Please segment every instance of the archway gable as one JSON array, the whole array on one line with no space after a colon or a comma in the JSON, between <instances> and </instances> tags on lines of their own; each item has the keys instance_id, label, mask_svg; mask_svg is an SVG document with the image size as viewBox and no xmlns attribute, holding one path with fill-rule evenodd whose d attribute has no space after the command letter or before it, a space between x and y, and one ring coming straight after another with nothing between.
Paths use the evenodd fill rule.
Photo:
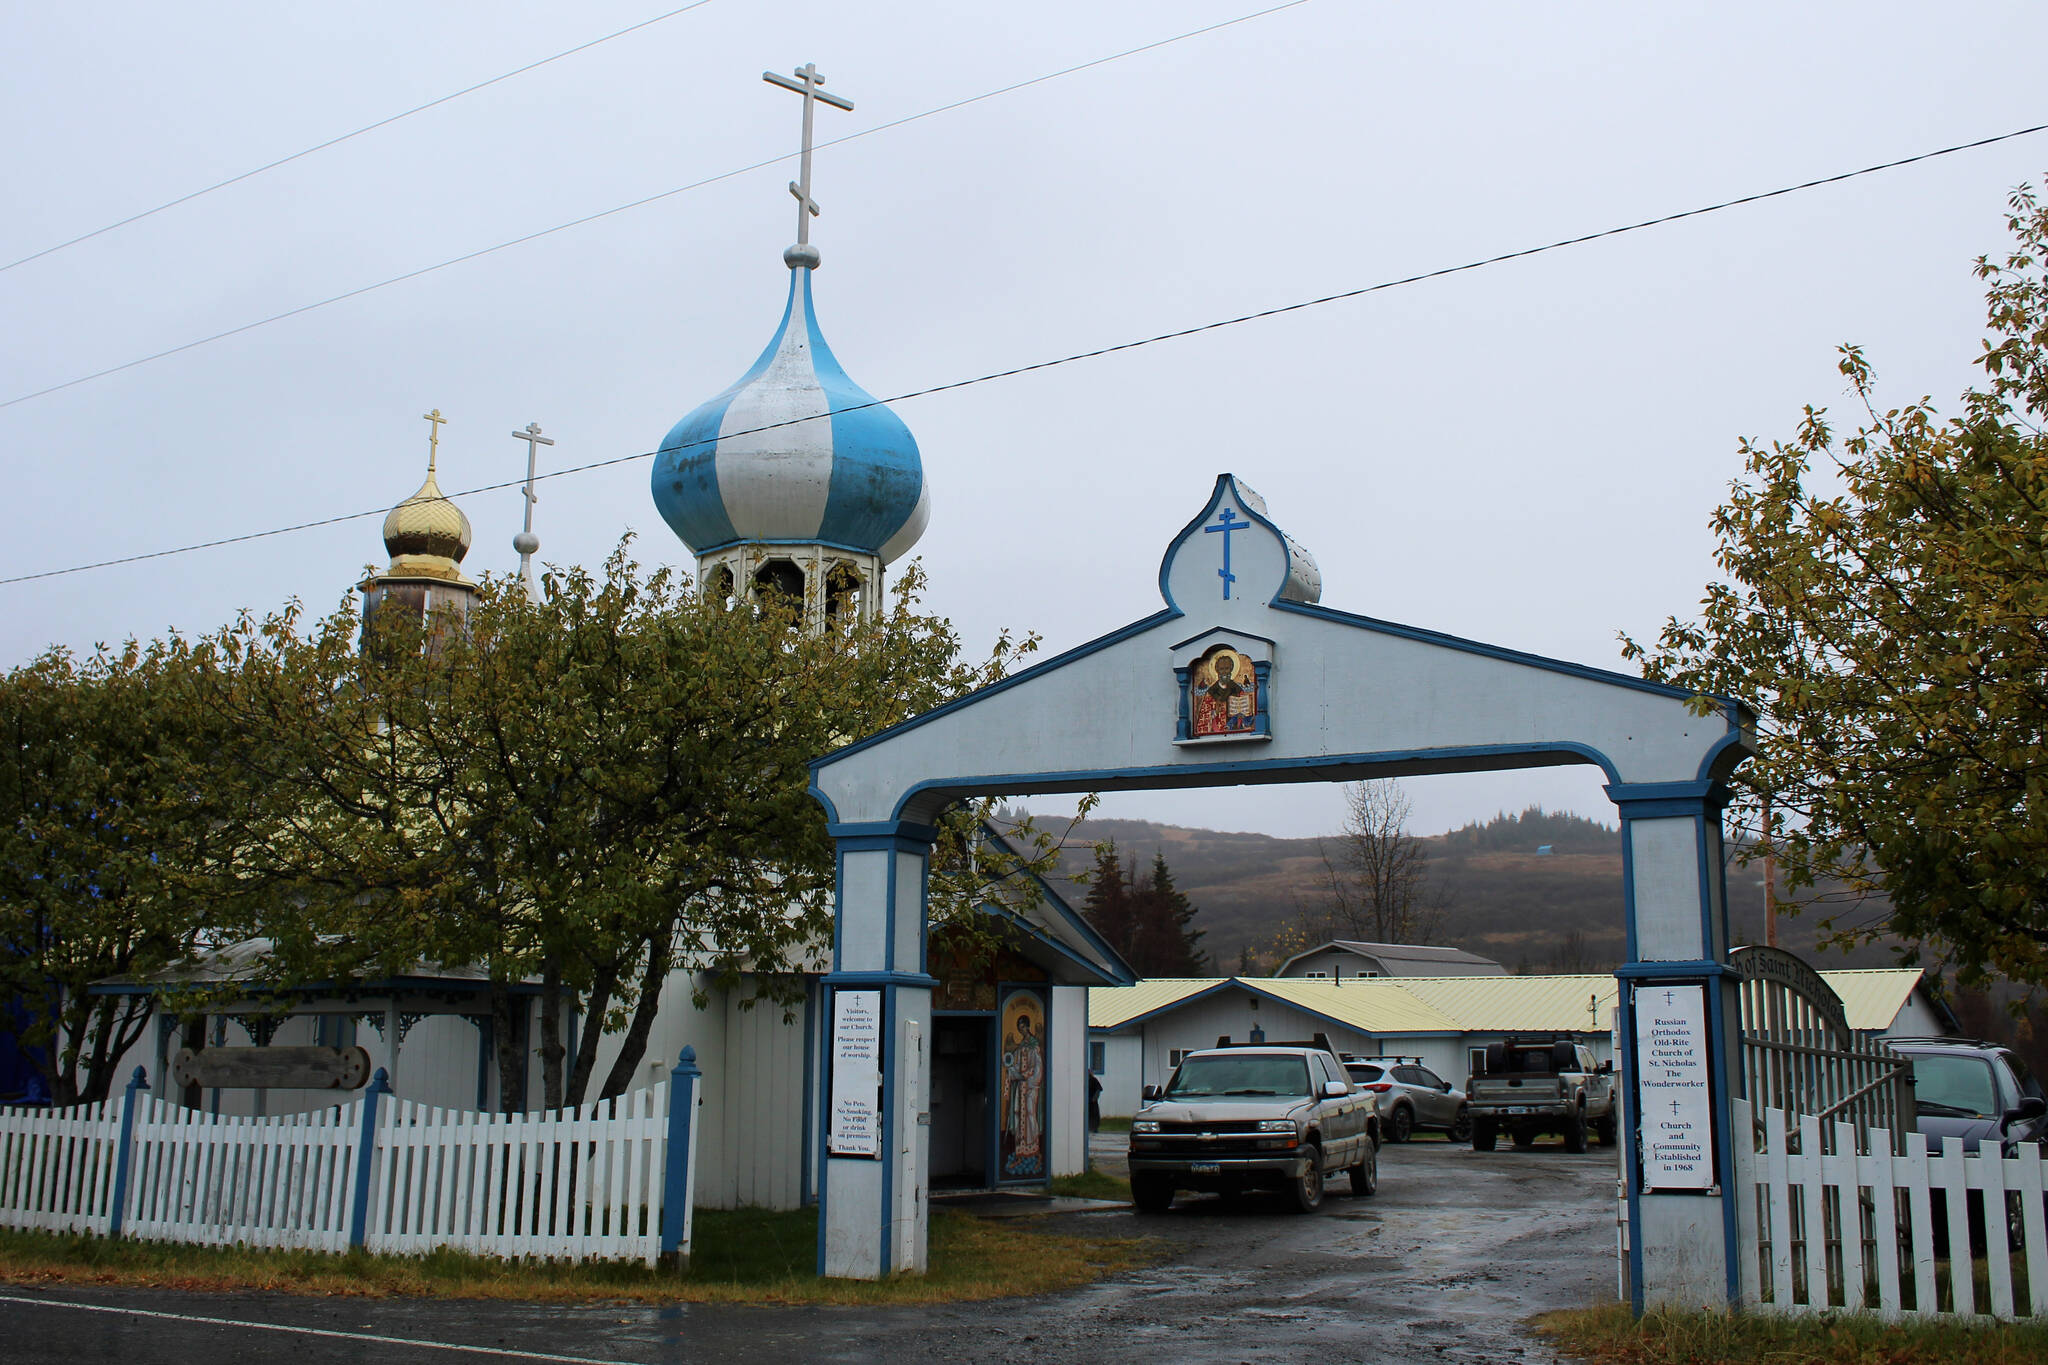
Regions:
<instances>
[{"instance_id":1,"label":"archway gable","mask_svg":"<svg viewBox=\"0 0 2048 1365\"><path fill-rule=\"evenodd\" d=\"M1226 474L1164 556L1160 577L1165 609L814 762L811 787L839 828L929 820L952 799L968 795L1319 780L1585 762L1600 766L1612 785L1694 783L1717 778L1748 752L1749 713L1735 702L1699 716L1687 692L1637 678L1337 610L1304 599L1320 584L1311 558L1273 525L1256 495ZM1256 721L1237 733L1190 733L1191 677L1175 646L1234 637L1252 652L1238 655L1247 696L1257 668Z\"/></svg>"}]
</instances>

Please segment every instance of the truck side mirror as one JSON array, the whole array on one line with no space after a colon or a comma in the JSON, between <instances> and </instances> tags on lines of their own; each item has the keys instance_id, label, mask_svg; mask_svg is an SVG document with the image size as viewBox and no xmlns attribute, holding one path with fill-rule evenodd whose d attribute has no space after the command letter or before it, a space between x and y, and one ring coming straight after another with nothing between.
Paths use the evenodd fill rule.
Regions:
<instances>
[{"instance_id":1,"label":"truck side mirror","mask_svg":"<svg viewBox=\"0 0 2048 1365\"><path fill-rule=\"evenodd\" d=\"M1350 1094L1350 1088L1344 1081L1330 1080L1325 1082L1322 1088L1322 1093L1325 1098L1337 1098Z\"/></svg>"},{"instance_id":2,"label":"truck side mirror","mask_svg":"<svg viewBox=\"0 0 2048 1365\"><path fill-rule=\"evenodd\" d=\"M1611 1074L1614 1069L1612 1059L1602 1061L1598 1068L1599 1074Z\"/></svg>"},{"instance_id":3,"label":"truck side mirror","mask_svg":"<svg viewBox=\"0 0 2048 1365\"><path fill-rule=\"evenodd\" d=\"M1161 1087L1155 1084L1143 1086L1142 1097L1145 1102L1153 1102L1162 1098L1163 1092Z\"/></svg>"},{"instance_id":4,"label":"truck side mirror","mask_svg":"<svg viewBox=\"0 0 2048 1365\"><path fill-rule=\"evenodd\" d=\"M2028 1122L2048 1115L2048 1102L2037 1096L2022 1097L2017 1106L2005 1114L2001 1126L2002 1130L2016 1124Z\"/></svg>"}]
</instances>

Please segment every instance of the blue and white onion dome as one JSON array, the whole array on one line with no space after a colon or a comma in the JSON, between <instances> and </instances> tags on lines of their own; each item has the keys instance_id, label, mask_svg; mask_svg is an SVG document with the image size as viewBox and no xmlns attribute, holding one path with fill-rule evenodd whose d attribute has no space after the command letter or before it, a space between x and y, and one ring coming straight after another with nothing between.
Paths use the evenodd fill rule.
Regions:
<instances>
[{"instance_id":1,"label":"blue and white onion dome","mask_svg":"<svg viewBox=\"0 0 2048 1365\"><path fill-rule=\"evenodd\" d=\"M676 423L662 443L650 476L655 505L674 532L698 557L740 543L819 544L877 556L886 565L914 546L930 519L930 498L916 441L902 420L849 379L818 330L812 306L810 260L792 248L790 297L780 327L753 367L732 386Z\"/></svg>"}]
</instances>

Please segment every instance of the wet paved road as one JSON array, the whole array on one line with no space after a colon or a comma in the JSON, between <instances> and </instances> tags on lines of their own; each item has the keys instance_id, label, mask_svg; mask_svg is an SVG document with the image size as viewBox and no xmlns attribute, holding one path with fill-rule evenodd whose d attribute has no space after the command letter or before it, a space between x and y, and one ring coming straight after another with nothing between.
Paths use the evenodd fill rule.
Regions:
<instances>
[{"instance_id":1,"label":"wet paved road","mask_svg":"<svg viewBox=\"0 0 2048 1365\"><path fill-rule=\"evenodd\" d=\"M1172 1248L1162 1264L1065 1295L933 1308L559 1307L80 1289L27 1290L0 1285L0 1358L14 1365L116 1360L128 1365L294 1361L294 1365L542 1359L620 1362L888 1361L891 1365L959 1360L1220 1362L1548 1362L1556 1358L1521 1327L1530 1314L1612 1298L1615 1282L1612 1150L1571 1157L1554 1146L1483 1154L1443 1144L1416 1143L1384 1151L1381 1194L1369 1200L1334 1195L1319 1215L1302 1217L1265 1198L1186 1200L1166 1216L1142 1218L1124 1211L1053 1216L1047 1224L1166 1239Z\"/></svg>"}]
</instances>

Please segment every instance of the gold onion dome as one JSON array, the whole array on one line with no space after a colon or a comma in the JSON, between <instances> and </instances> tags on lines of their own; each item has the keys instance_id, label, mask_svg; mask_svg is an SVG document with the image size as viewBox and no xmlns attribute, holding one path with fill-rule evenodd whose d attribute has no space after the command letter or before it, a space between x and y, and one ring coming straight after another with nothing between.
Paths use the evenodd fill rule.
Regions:
<instances>
[{"instance_id":1,"label":"gold onion dome","mask_svg":"<svg viewBox=\"0 0 2048 1365\"><path fill-rule=\"evenodd\" d=\"M438 578L467 583L458 566L470 548L473 530L467 516L440 490L435 471L438 431L436 427L425 479L419 490L395 507L384 520L382 531L384 544L391 557L390 576Z\"/></svg>"}]
</instances>

